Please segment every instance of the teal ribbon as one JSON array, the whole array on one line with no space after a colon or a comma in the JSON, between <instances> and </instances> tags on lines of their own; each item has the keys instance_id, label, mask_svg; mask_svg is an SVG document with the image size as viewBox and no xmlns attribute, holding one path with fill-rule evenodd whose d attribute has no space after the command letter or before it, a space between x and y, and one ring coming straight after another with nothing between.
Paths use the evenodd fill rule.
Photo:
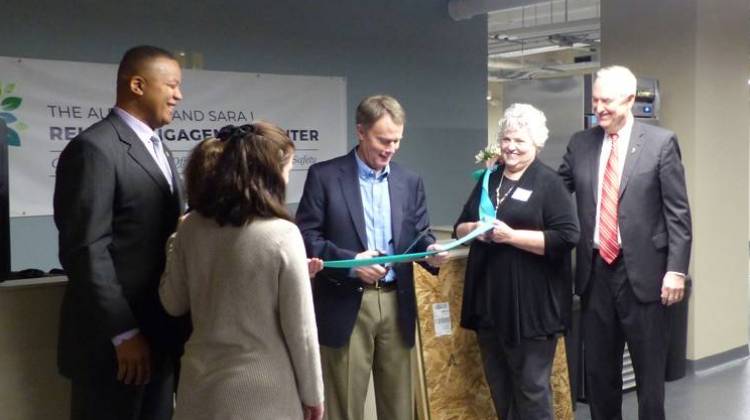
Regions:
<instances>
[{"instance_id":1,"label":"teal ribbon","mask_svg":"<svg viewBox=\"0 0 750 420\"><path fill-rule=\"evenodd\" d=\"M478 220L482 221L493 220L496 216L496 209L490 198L488 189L490 174L497 170L498 166L494 166L491 168L487 168L484 172L482 184L482 190L480 199Z\"/></svg>"},{"instance_id":2,"label":"teal ribbon","mask_svg":"<svg viewBox=\"0 0 750 420\"><path fill-rule=\"evenodd\" d=\"M492 221L480 221L478 226L472 231L463 237L443 245L441 250L436 250L414 253L382 256L369 258L325 261L323 265L326 268L352 268L371 265L409 262L419 260L429 256L453 249L463 244L492 229L493 225Z\"/></svg>"}]
</instances>

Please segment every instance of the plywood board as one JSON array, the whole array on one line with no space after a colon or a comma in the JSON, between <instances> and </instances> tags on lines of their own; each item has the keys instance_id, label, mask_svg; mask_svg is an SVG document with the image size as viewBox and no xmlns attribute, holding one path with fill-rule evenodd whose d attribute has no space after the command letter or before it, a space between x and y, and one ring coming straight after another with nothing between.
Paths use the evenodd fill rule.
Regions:
<instances>
[{"instance_id":1,"label":"plywood board","mask_svg":"<svg viewBox=\"0 0 750 420\"><path fill-rule=\"evenodd\" d=\"M497 419L482 368L481 359L474 332L459 327L466 258L457 258L449 261L441 268L439 276L435 276L415 263L415 281L419 318L418 322L417 365L418 372L417 411L420 420L482 420ZM573 415L564 343L562 337L558 343L553 370L552 383L556 420L573 420Z\"/></svg>"}]
</instances>

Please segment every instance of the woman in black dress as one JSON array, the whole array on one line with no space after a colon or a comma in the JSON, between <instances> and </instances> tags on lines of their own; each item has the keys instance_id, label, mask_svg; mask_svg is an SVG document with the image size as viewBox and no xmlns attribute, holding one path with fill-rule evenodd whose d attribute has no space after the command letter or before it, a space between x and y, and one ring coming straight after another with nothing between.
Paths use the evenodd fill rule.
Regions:
<instances>
[{"instance_id":1,"label":"woman in black dress","mask_svg":"<svg viewBox=\"0 0 750 420\"><path fill-rule=\"evenodd\" d=\"M462 308L461 325L476 332L488 381L497 413L502 420L553 420L550 378L557 338L566 331L570 318L572 295L570 252L578 239L579 233L571 197L557 173L536 158L547 138L546 118L542 112L528 104L512 104L505 112L500 124L501 164L487 170L470 195L454 228L457 236L463 236L475 228L480 220L494 218L494 228L472 242L468 259Z\"/></svg>"}]
</instances>

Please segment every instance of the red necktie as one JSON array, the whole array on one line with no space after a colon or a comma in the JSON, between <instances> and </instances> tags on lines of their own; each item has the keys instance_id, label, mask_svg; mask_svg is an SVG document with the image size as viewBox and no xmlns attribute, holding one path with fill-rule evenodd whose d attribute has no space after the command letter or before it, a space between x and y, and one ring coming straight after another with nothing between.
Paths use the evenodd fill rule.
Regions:
<instances>
[{"instance_id":1,"label":"red necktie","mask_svg":"<svg viewBox=\"0 0 750 420\"><path fill-rule=\"evenodd\" d=\"M616 133L607 135L611 142L611 149L604 173L602 182L601 197L599 217L599 254L608 264L612 264L619 252L618 237L618 200L620 179L619 174L618 155L617 142L618 136Z\"/></svg>"}]
</instances>

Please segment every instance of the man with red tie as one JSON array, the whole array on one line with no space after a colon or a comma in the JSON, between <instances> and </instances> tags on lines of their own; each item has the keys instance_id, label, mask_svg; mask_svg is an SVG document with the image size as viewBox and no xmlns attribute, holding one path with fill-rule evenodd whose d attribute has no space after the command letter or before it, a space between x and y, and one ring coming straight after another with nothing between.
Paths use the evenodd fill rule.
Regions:
<instances>
[{"instance_id":1,"label":"man with red tie","mask_svg":"<svg viewBox=\"0 0 750 420\"><path fill-rule=\"evenodd\" d=\"M666 307L682 300L691 247L691 220L684 175L677 138L673 132L635 121L631 111L635 98L637 83L632 71L622 66L611 66L598 70L592 92L592 107L600 125L573 135L559 171L569 189L575 193L581 233L576 253L576 293L582 297L582 321L587 393L592 419L621 419L622 385L622 355L627 342L636 377L640 420L665 420L664 395L668 326Z\"/></svg>"}]
</instances>

